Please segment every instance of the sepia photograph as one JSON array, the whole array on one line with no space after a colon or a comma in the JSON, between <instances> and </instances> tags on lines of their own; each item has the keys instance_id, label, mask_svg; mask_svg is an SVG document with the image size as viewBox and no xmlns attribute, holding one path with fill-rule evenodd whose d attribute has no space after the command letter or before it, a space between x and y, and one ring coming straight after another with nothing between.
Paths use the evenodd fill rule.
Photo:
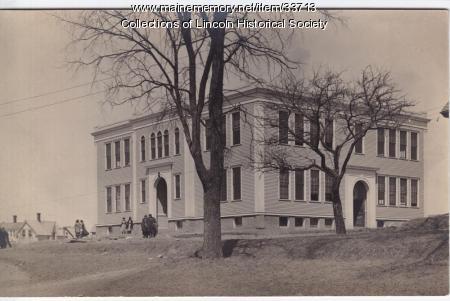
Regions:
<instances>
[{"instance_id":1,"label":"sepia photograph","mask_svg":"<svg viewBox=\"0 0 450 301\"><path fill-rule=\"evenodd\" d=\"M0 136L2 140L0 159L0 297L30 297L347 296L447 296L449 292L449 165L448 161L449 109L449 16L447 8L327 8L314 3L247 2L240 4L226 1L222 4L167 3L133 4L115 8L46 8L0 7Z\"/></svg>"}]
</instances>

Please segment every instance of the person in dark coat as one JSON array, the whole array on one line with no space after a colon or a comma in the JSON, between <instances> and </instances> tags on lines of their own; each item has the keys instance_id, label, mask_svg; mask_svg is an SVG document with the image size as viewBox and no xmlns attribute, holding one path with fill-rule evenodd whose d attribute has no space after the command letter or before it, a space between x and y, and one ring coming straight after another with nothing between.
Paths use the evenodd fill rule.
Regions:
<instances>
[{"instance_id":1,"label":"person in dark coat","mask_svg":"<svg viewBox=\"0 0 450 301\"><path fill-rule=\"evenodd\" d=\"M81 226L81 237L84 237L89 235L89 233L86 228L84 223L82 219L80 222Z\"/></svg>"},{"instance_id":2,"label":"person in dark coat","mask_svg":"<svg viewBox=\"0 0 450 301\"><path fill-rule=\"evenodd\" d=\"M156 219L151 215L153 214L149 214L149 228L150 234L149 232L150 237L156 237L157 233L157 227L158 227Z\"/></svg>"},{"instance_id":3,"label":"person in dark coat","mask_svg":"<svg viewBox=\"0 0 450 301\"><path fill-rule=\"evenodd\" d=\"M8 245L10 248L12 247L10 242L9 239L9 235L7 231L3 228L0 228L0 248L6 248Z\"/></svg>"},{"instance_id":4,"label":"person in dark coat","mask_svg":"<svg viewBox=\"0 0 450 301\"><path fill-rule=\"evenodd\" d=\"M133 221L131 217L130 216L127 222L127 232L128 234L132 234L132 232L134 225Z\"/></svg>"},{"instance_id":5,"label":"person in dark coat","mask_svg":"<svg viewBox=\"0 0 450 301\"><path fill-rule=\"evenodd\" d=\"M144 238L148 238L149 234L148 222L148 218L147 215L144 215L144 219L143 217L141 224L142 232Z\"/></svg>"}]
</instances>

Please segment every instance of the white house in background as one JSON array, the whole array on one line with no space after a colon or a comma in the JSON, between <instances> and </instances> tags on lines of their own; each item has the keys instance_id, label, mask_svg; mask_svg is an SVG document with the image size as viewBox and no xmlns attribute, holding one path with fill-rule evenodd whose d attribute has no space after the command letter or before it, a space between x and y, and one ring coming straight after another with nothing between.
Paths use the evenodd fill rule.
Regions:
<instances>
[{"instance_id":1,"label":"white house in background","mask_svg":"<svg viewBox=\"0 0 450 301\"><path fill-rule=\"evenodd\" d=\"M21 227L17 230L16 234L18 242L26 242L48 240L56 240L56 222L52 221L41 221L41 214L37 212L37 219L23 222Z\"/></svg>"}]
</instances>

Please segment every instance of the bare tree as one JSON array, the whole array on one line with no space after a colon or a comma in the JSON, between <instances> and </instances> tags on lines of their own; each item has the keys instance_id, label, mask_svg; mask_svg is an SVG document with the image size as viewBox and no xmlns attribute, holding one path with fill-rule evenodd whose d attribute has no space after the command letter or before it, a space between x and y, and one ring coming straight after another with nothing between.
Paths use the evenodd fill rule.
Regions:
<instances>
[{"instance_id":1,"label":"bare tree","mask_svg":"<svg viewBox=\"0 0 450 301\"><path fill-rule=\"evenodd\" d=\"M161 109L176 115L179 119L204 192L204 230L203 257L216 258L222 255L221 242L220 197L224 164L223 115L223 107L224 75L235 74L255 82L258 78L252 66L264 67L271 72L261 72L267 74L275 74L289 67L291 62L285 54L284 43L287 39L282 36L280 31L274 30L235 28L200 28L180 26L181 22L190 20L221 21L248 17L244 14L231 16L227 13L191 13L187 12L171 13L139 13L127 11L83 11L75 17L61 17L63 21L69 24L73 31L73 41L69 46L78 49L81 55L70 63L78 67L92 67L97 74L107 75L110 79L107 90L107 99L114 104L128 103L138 101L147 103L147 110L159 103ZM201 126L205 125L202 115L207 109L210 121L208 125L211 134L209 167L205 163L201 146ZM140 22L145 21L165 23L166 28L124 28L123 24L124 20ZM172 25L178 23L178 27Z\"/></svg>"},{"instance_id":2,"label":"bare tree","mask_svg":"<svg viewBox=\"0 0 450 301\"><path fill-rule=\"evenodd\" d=\"M257 168L267 171L273 170L288 171L315 169L323 171L330 182L331 190L328 196L332 202L337 234L346 234L339 189L343 178L346 172L348 164L355 151L362 147L362 139L370 131L380 127L391 128L397 128L405 119L405 109L413 105L400 92L392 81L388 72L377 71L370 67L363 70L359 79L353 82L345 81L341 73L331 72L315 72L310 80L299 80L291 74L283 77L278 84L270 85L269 92L274 101L267 105L263 125L273 129L260 141L254 142L263 145L254 164ZM303 145L303 148L289 146L289 141L296 145Z\"/></svg>"}]
</instances>

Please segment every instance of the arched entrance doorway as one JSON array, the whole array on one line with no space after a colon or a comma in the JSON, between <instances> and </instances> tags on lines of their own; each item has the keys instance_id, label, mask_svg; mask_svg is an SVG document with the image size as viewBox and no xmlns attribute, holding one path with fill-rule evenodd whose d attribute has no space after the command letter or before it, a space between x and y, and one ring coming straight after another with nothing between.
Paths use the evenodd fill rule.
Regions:
<instances>
[{"instance_id":1,"label":"arched entrance doorway","mask_svg":"<svg viewBox=\"0 0 450 301\"><path fill-rule=\"evenodd\" d=\"M362 181L358 181L355 185L353 191L353 225L356 227L365 227L366 223L366 207L367 193L368 189L366 183Z\"/></svg>"},{"instance_id":2,"label":"arched entrance doorway","mask_svg":"<svg viewBox=\"0 0 450 301\"><path fill-rule=\"evenodd\" d=\"M166 228L168 223L167 204L168 193L167 192L167 184L165 179L161 177L159 177L156 182L155 184L157 201L157 212L156 216L158 223L159 227Z\"/></svg>"}]
</instances>

